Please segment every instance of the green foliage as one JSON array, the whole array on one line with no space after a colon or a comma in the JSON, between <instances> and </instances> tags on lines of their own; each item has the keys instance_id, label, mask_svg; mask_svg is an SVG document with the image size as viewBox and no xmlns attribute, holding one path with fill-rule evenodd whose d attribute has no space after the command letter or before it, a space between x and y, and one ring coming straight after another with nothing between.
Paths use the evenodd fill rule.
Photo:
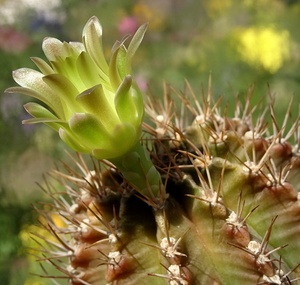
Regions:
<instances>
[{"instance_id":1,"label":"green foliage","mask_svg":"<svg viewBox=\"0 0 300 285\"><path fill-rule=\"evenodd\" d=\"M34 219L33 213L29 205L26 207L22 207L10 204L5 203L5 193L1 191L2 202L0 206L0 221L1 225L0 230L0 242L1 246L0 253L0 282L3 284L10 284L10 282L13 278L13 276L17 271L20 277L25 278L27 274L26 269L28 265L25 249L23 247L22 242L19 236L19 233L22 228L23 224L28 223L33 223ZM20 217L17 220L16 217Z\"/></svg>"}]
</instances>

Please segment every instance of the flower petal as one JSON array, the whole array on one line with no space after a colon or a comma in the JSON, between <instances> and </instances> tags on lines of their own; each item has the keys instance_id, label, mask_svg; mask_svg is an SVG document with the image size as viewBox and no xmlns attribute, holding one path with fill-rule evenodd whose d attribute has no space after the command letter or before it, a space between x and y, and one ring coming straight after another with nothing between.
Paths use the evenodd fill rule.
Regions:
<instances>
[{"instance_id":1,"label":"flower petal","mask_svg":"<svg viewBox=\"0 0 300 285\"><path fill-rule=\"evenodd\" d=\"M72 149L78 152L87 154L91 152L91 150L90 149L86 147L81 145L78 140L78 138L74 137L71 133L61 128L60 130L59 128L59 135L60 137L66 145L67 145Z\"/></svg>"},{"instance_id":2,"label":"flower petal","mask_svg":"<svg viewBox=\"0 0 300 285\"><path fill-rule=\"evenodd\" d=\"M102 124L97 117L91 114L87 113L76 113L69 119L69 124L70 128L77 138L85 145L92 149L103 148L110 148L110 141L109 139L110 135Z\"/></svg>"},{"instance_id":3,"label":"flower petal","mask_svg":"<svg viewBox=\"0 0 300 285\"><path fill-rule=\"evenodd\" d=\"M148 23L144 23L146 24L141 25L133 37L128 47L128 50L126 60L126 74L131 74L131 65L132 59L142 41L146 31L148 27Z\"/></svg>"},{"instance_id":4,"label":"flower petal","mask_svg":"<svg viewBox=\"0 0 300 285\"><path fill-rule=\"evenodd\" d=\"M93 157L94 157L99 160L104 159L108 159L115 158L116 156L116 151L111 149L93 149L91 153Z\"/></svg>"},{"instance_id":5,"label":"flower petal","mask_svg":"<svg viewBox=\"0 0 300 285\"><path fill-rule=\"evenodd\" d=\"M131 95L132 78L130 75L127 75L118 89L116 93L114 101L115 103L115 107L121 121L123 122L127 122L133 125L136 125L136 121L139 120L138 124L142 123L141 122L138 117L138 115L136 111L136 107L133 100Z\"/></svg>"},{"instance_id":6,"label":"flower petal","mask_svg":"<svg viewBox=\"0 0 300 285\"><path fill-rule=\"evenodd\" d=\"M82 51L83 49L84 51L84 46L82 45L74 44L74 41L72 44L65 42L63 42L62 45L63 52L63 56L68 57L73 57L77 58Z\"/></svg>"},{"instance_id":7,"label":"flower petal","mask_svg":"<svg viewBox=\"0 0 300 285\"><path fill-rule=\"evenodd\" d=\"M111 147L109 148L96 149L92 150L92 154L95 158L100 159L107 159L111 160L117 158L117 159L121 157L127 153L136 143L139 140L141 132L137 132L135 128L131 125L127 123L117 125L110 138L111 143Z\"/></svg>"},{"instance_id":8,"label":"flower petal","mask_svg":"<svg viewBox=\"0 0 300 285\"><path fill-rule=\"evenodd\" d=\"M114 94L108 91L103 89L102 85L97 85L85 91L76 97L77 102L82 106L83 106L86 111L96 116L101 121L104 126L108 131L112 131L116 124L120 123L120 120L116 112L114 104L113 99Z\"/></svg>"},{"instance_id":9,"label":"flower petal","mask_svg":"<svg viewBox=\"0 0 300 285\"><path fill-rule=\"evenodd\" d=\"M96 65L87 52L82 52L79 56L77 60L77 68L79 75L86 86L86 88L90 88L91 87L99 84L99 83L105 86L108 90L113 91L110 85L110 81L108 75L106 74Z\"/></svg>"},{"instance_id":10,"label":"flower petal","mask_svg":"<svg viewBox=\"0 0 300 285\"><path fill-rule=\"evenodd\" d=\"M98 66L100 68L105 72L103 73L108 73L108 66L104 55L102 43L102 28L100 23L97 17L94 16L89 19L83 30L83 42L87 51L91 56L91 57Z\"/></svg>"},{"instance_id":11,"label":"flower petal","mask_svg":"<svg viewBox=\"0 0 300 285\"><path fill-rule=\"evenodd\" d=\"M44 75L46 75L53 74L54 72L54 71L43 59L36 57L31 57L31 59Z\"/></svg>"},{"instance_id":12,"label":"flower petal","mask_svg":"<svg viewBox=\"0 0 300 285\"><path fill-rule=\"evenodd\" d=\"M13 77L16 82L24 88L16 87L10 88L5 91L10 92L14 92L23 94L31 96L40 100L50 107L60 118L64 119L64 114L62 104L59 97L57 95L43 80L44 76L43 74L37 71L27 68L22 68L17 70L13 71Z\"/></svg>"},{"instance_id":13,"label":"flower petal","mask_svg":"<svg viewBox=\"0 0 300 285\"><path fill-rule=\"evenodd\" d=\"M127 50L124 45L121 45L119 49L119 51L117 55L117 61L116 61L118 73L119 73L121 79L122 77L122 79L129 73L126 73L126 66Z\"/></svg>"},{"instance_id":14,"label":"flower petal","mask_svg":"<svg viewBox=\"0 0 300 285\"><path fill-rule=\"evenodd\" d=\"M24 105L25 110L32 116L34 117L34 118L22 121L23 124L31 124L44 123L51 127L52 128L57 131L63 126L61 125L67 126L67 122L59 119L52 113L48 110L42 106L36 103L31 102Z\"/></svg>"},{"instance_id":15,"label":"flower petal","mask_svg":"<svg viewBox=\"0 0 300 285\"><path fill-rule=\"evenodd\" d=\"M32 125L35 124L44 123L48 125L50 125L47 123L58 123L56 122L66 123L66 122L61 120L48 118L29 118L31 119L22 120L22 124ZM58 125L60 126L59 128L53 127L53 129L57 131L61 126L62 125Z\"/></svg>"},{"instance_id":16,"label":"flower petal","mask_svg":"<svg viewBox=\"0 0 300 285\"><path fill-rule=\"evenodd\" d=\"M31 115L34 117L43 118L48 118L55 119L59 120L56 116L44 107L37 103L31 102L29 103L28 103L23 106L26 111Z\"/></svg>"},{"instance_id":17,"label":"flower petal","mask_svg":"<svg viewBox=\"0 0 300 285\"><path fill-rule=\"evenodd\" d=\"M59 57L55 60L57 61L51 62L51 63L55 72L69 79L79 92L81 92L91 86L87 87L82 81L77 69L77 60L78 56L74 57L70 56L72 57L64 57L66 58Z\"/></svg>"},{"instance_id":18,"label":"flower petal","mask_svg":"<svg viewBox=\"0 0 300 285\"><path fill-rule=\"evenodd\" d=\"M125 69L126 51L125 47L121 45L119 48L116 48L111 57L109 67L109 74L110 82L112 86L114 91L116 91L121 83L123 78L121 74L124 74ZM120 75L119 68L122 71Z\"/></svg>"},{"instance_id":19,"label":"flower petal","mask_svg":"<svg viewBox=\"0 0 300 285\"><path fill-rule=\"evenodd\" d=\"M136 82L134 81L133 80L132 87L132 94L131 92L132 98L136 107L136 114L140 121L142 122L144 117L144 104L143 95L138 86Z\"/></svg>"},{"instance_id":20,"label":"flower petal","mask_svg":"<svg viewBox=\"0 0 300 285\"><path fill-rule=\"evenodd\" d=\"M42 47L43 50L45 55L50 62L53 61L55 61L58 56L64 57L68 55L66 54L64 54L63 43L59 40L55 38L49 37L48 37L43 40Z\"/></svg>"},{"instance_id":21,"label":"flower petal","mask_svg":"<svg viewBox=\"0 0 300 285\"><path fill-rule=\"evenodd\" d=\"M66 42L62 42L56 38L48 37L44 39L42 44L42 48L47 58L50 62L56 61L58 57L64 58L69 57L78 57L78 56L81 52L85 50L85 49L83 44L79 42L72 42L68 43Z\"/></svg>"},{"instance_id":22,"label":"flower petal","mask_svg":"<svg viewBox=\"0 0 300 285\"><path fill-rule=\"evenodd\" d=\"M116 157L123 155L132 147L133 147L140 137L140 134L131 124L127 123L123 123L116 126L114 130L110 135L111 145L112 149L116 150Z\"/></svg>"},{"instance_id":23,"label":"flower petal","mask_svg":"<svg viewBox=\"0 0 300 285\"><path fill-rule=\"evenodd\" d=\"M43 81L55 92L60 95L61 101L63 105L65 114L67 120L72 116L74 112L84 112L83 108L75 99L79 93L78 91L72 83L65 77L61 75L57 74L53 74L43 77Z\"/></svg>"},{"instance_id":24,"label":"flower petal","mask_svg":"<svg viewBox=\"0 0 300 285\"><path fill-rule=\"evenodd\" d=\"M76 52L78 55L85 51L86 51L84 46L83 43L79 42L69 42L69 45L72 46L72 47Z\"/></svg>"}]
</instances>

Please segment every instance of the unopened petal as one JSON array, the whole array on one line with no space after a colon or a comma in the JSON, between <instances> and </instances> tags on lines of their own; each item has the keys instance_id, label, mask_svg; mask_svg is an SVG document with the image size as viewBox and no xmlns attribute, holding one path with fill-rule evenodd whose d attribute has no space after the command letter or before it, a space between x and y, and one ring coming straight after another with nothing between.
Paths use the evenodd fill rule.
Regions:
<instances>
[{"instance_id":1,"label":"unopened petal","mask_svg":"<svg viewBox=\"0 0 300 285\"><path fill-rule=\"evenodd\" d=\"M92 114L96 116L102 123L108 131L112 131L115 125L121 123L121 122L116 112L113 99L114 94L102 88L101 84L87 90L79 95L76 99L79 104L84 107L87 112Z\"/></svg>"},{"instance_id":2,"label":"unopened petal","mask_svg":"<svg viewBox=\"0 0 300 285\"><path fill-rule=\"evenodd\" d=\"M60 96L63 106L66 117L68 119L72 116L74 112L84 112L83 108L75 99L77 96L79 92L78 91L72 83L65 77L61 75L57 74L50 74L52 75L45 76L43 79L46 84L47 85L55 92Z\"/></svg>"},{"instance_id":3,"label":"unopened petal","mask_svg":"<svg viewBox=\"0 0 300 285\"><path fill-rule=\"evenodd\" d=\"M109 76L111 85L114 91L116 91L121 83L123 79L124 78L120 75L119 68L120 66L121 68L121 70L125 70L124 66L126 57L126 51L124 47L122 46L118 47L120 48L115 49L115 50L112 54L109 66ZM118 65L119 63L119 67Z\"/></svg>"},{"instance_id":4,"label":"unopened petal","mask_svg":"<svg viewBox=\"0 0 300 285\"><path fill-rule=\"evenodd\" d=\"M136 82L134 81L133 80L132 86L132 90L131 95L133 100L136 107L136 112L137 120L140 120L142 123L144 116L144 104L143 95Z\"/></svg>"},{"instance_id":5,"label":"unopened petal","mask_svg":"<svg viewBox=\"0 0 300 285\"><path fill-rule=\"evenodd\" d=\"M132 78L130 75L126 75L122 83L119 87L116 93L114 101L115 101L115 107L121 121L123 122L127 122L133 125L137 124L136 123L136 120L139 119L136 113L137 111L133 99L131 95ZM142 122L138 122L139 124Z\"/></svg>"},{"instance_id":6,"label":"unopened petal","mask_svg":"<svg viewBox=\"0 0 300 285\"><path fill-rule=\"evenodd\" d=\"M79 92L81 92L86 89L86 87L79 74L77 68L77 57L69 57L61 58L63 57L58 57L55 62L52 62L52 64L54 71L58 74L62 75L68 79L76 88Z\"/></svg>"},{"instance_id":7,"label":"unopened petal","mask_svg":"<svg viewBox=\"0 0 300 285\"><path fill-rule=\"evenodd\" d=\"M37 71L27 68L21 68L13 72L13 77L16 82L23 87L16 87L10 88L5 91L19 93L31 96L40 100L50 107L60 118L64 118L63 108L60 100L56 93L43 81L44 75Z\"/></svg>"},{"instance_id":8,"label":"unopened petal","mask_svg":"<svg viewBox=\"0 0 300 285\"><path fill-rule=\"evenodd\" d=\"M55 38L49 37L47 38L45 38L42 44L42 48L44 52L45 55L50 62L53 61L55 61L58 56L64 57L67 55L63 53L63 43L59 40Z\"/></svg>"},{"instance_id":9,"label":"unopened petal","mask_svg":"<svg viewBox=\"0 0 300 285\"><path fill-rule=\"evenodd\" d=\"M28 68L21 68L14 71L13 72L13 77L17 84L18 83L20 86L25 87L35 89L43 88L45 86L39 86L44 84L42 80L42 79L44 76L45 75L35 70Z\"/></svg>"},{"instance_id":10,"label":"unopened petal","mask_svg":"<svg viewBox=\"0 0 300 285\"><path fill-rule=\"evenodd\" d=\"M78 50L78 45L73 45L69 43L65 42L62 43L63 56L68 57L73 57L77 58L82 51L82 50L80 47Z\"/></svg>"},{"instance_id":11,"label":"unopened petal","mask_svg":"<svg viewBox=\"0 0 300 285\"><path fill-rule=\"evenodd\" d=\"M139 28L136 32L131 41L128 47L127 55L126 60L126 74L130 74L131 72L131 65L133 57L141 43L143 39L148 26L148 24L146 23L139 27Z\"/></svg>"},{"instance_id":12,"label":"unopened petal","mask_svg":"<svg viewBox=\"0 0 300 285\"><path fill-rule=\"evenodd\" d=\"M42 44L42 48L47 58L50 62L56 61L58 57L64 58L69 56L73 56L78 57L78 56L81 52L85 50L84 46L82 43L78 42L72 42L68 43L66 42L62 42L56 38L48 37L49 38L45 38Z\"/></svg>"},{"instance_id":13,"label":"unopened petal","mask_svg":"<svg viewBox=\"0 0 300 285\"><path fill-rule=\"evenodd\" d=\"M32 57L31 59L44 75L46 75L53 74L54 72L54 71L43 59L36 57Z\"/></svg>"},{"instance_id":14,"label":"unopened petal","mask_svg":"<svg viewBox=\"0 0 300 285\"><path fill-rule=\"evenodd\" d=\"M87 146L92 149L101 148L110 148L110 134L106 130L102 123L98 119L97 117L91 114L87 113L75 113L69 121L70 128L79 140L83 144Z\"/></svg>"},{"instance_id":15,"label":"unopened petal","mask_svg":"<svg viewBox=\"0 0 300 285\"><path fill-rule=\"evenodd\" d=\"M98 66L100 68L106 73L108 73L108 66L104 55L102 43L102 28L100 23L96 16L91 17L83 29L83 42L87 51Z\"/></svg>"},{"instance_id":16,"label":"unopened petal","mask_svg":"<svg viewBox=\"0 0 300 285\"><path fill-rule=\"evenodd\" d=\"M59 120L56 116L47 109L39 104L37 103L31 102L24 105L24 108L27 112L28 113L34 117L41 118L47 118Z\"/></svg>"},{"instance_id":17,"label":"unopened petal","mask_svg":"<svg viewBox=\"0 0 300 285\"><path fill-rule=\"evenodd\" d=\"M85 48L83 44L84 43L79 42L69 42L69 43L77 53L78 55L82 53L84 50L85 52Z\"/></svg>"},{"instance_id":18,"label":"unopened petal","mask_svg":"<svg viewBox=\"0 0 300 285\"><path fill-rule=\"evenodd\" d=\"M122 156L127 153L130 149L130 148L134 146L139 139L140 135L140 134L131 124L127 123L124 123L117 125L114 130L111 134L110 136L111 144L112 149L115 149L116 153L115 157Z\"/></svg>"},{"instance_id":19,"label":"unopened petal","mask_svg":"<svg viewBox=\"0 0 300 285\"><path fill-rule=\"evenodd\" d=\"M34 118L25 120L22 121L23 124L31 124L44 123L51 127L52 128L57 131L63 126L61 125L67 126L67 122L63 120L61 120L47 109L44 107L36 103L31 102L24 105L24 109Z\"/></svg>"},{"instance_id":20,"label":"unopened petal","mask_svg":"<svg viewBox=\"0 0 300 285\"><path fill-rule=\"evenodd\" d=\"M93 149L91 153L94 158L95 156L95 158L100 160L101 159L111 159L117 157L118 154L119 153L114 150L110 149Z\"/></svg>"},{"instance_id":21,"label":"unopened petal","mask_svg":"<svg viewBox=\"0 0 300 285\"><path fill-rule=\"evenodd\" d=\"M113 91L113 90L110 85L110 81L108 76L107 74L103 72L103 70L98 67L87 52L82 52L79 56L77 60L77 65L76 67L80 76L80 77L85 84L86 85L86 89L90 88L93 86L100 84L104 85L108 90Z\"/></svg>"},{"instance_id":22,"label":"unopened petal","mask_svg":"<svg viewBox=\"0 0 300 285\"><path fill-rule=\"evenodd\" d=\"M87 154L91 152L92 151L88 148L80 144L78 138L74 137L74 135L67 131L62 128L60 129L59 130L59 135L60 137L66 145L67 145L72 149L78 152Z\"/></svg>"}]
</instances>

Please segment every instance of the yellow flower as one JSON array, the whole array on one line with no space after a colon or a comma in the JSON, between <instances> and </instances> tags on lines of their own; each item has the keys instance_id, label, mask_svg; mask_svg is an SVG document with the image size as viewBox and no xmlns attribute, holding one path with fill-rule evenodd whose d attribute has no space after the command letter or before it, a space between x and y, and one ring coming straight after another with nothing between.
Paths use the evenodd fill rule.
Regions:
<instances>
[{"instance_id":1,"label":"yellow flower","mask_svg":"<svg viewBox=\"0 0 300 285\"><path fill-rule=\"evenodd\" d=\"M290 44L288 31L277 31L271 28L257 28L251 27L249 28L238 31L238 42L239 40L238 50L241 55L245 61L254 66L261 68L263 68L271 73L275 73L283 64L285 60L289 58L289 50Z\"/></svg>"}]
</instances>

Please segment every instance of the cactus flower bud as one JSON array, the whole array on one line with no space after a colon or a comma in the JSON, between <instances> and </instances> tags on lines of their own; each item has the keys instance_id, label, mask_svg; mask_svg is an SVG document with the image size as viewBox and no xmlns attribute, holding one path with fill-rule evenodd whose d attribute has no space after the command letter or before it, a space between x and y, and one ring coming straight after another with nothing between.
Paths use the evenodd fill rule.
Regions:
<instances>
[{"instance_id":1,"label":"cactus flower bud","mask_svg":"<svg viewBox=\"0 0 300 285\"><path fill-rule=\"evenodd\" d=\"M29 103L24 106L26 110L33 118L23 121L24 124L45 123L57 131L64 142L73 149L80 152L90 154L99 159L107 159L121 157L138 142L141 134L141 127L144 111L142 95L137 85L133 80L131 74L131 64L132 58L141 42L147 27L147 23L141 26L132 39L127 49L122 42L118 42L113 46L109 63L105 59L102 44L102 28L99 21L96 17L92 17L87 23L83 30L82 43L74 42L66 43L54 38L44 38L42 48L50 64L39 58L31 58L41 72L27 68L22 68L13 72L13 78L22 87L12 87L5 91L9 92L25 94L38 99L44 103L48 108L36 103Z\"/></svg>"},{"instance_id":2,"label":"cactus flower bud","mask_svg":"<svg viewBox=\"0 0 300 285\"><path fill-rule=\"evenodd\" d=\"M25 104L25 110L34 118L23 120L24 124L44 123L56 130L63 141L70 147L77 152L89 154L98 159L106 159L114 163L124 177L134 188L147 197L159 196L164 197L160 175L150 159L149 154L139 142L141 136L144 111L143 95L131 75L131 65L132 59L142 40L147 28L147 24L142 25L136 32L127 48L124 44L126 36L121 42L117 41L112 48L110 62L106 61L102 44L102 28L99 21L96 17L92 17L83 28L82 42L62 42L54 38L44 38L42 48L50 64L39 58L31 58L41 72L27 68L21 68L13 72L13 78L20 86L6 89L7 93L19 93L31 96L43 102L43 106L33 102Z\"/></svg>"}]
</instances>

